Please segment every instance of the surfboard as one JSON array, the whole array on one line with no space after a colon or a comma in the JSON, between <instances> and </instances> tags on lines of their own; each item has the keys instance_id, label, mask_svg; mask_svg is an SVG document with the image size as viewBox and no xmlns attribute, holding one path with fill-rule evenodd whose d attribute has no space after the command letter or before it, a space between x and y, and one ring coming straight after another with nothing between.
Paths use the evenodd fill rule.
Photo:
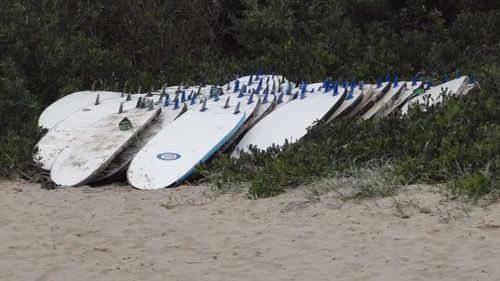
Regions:
<instances>
[{"instance_id":1,"label":"surfboard","mask_svg":"<svg viewBox=\"0 0 500 281\"><path fill-rule=\"evenodd\" d=\"M243 124L246 118L246 112L239 109L240 105L231 100L226 105L227 97L219 101L209 100L198 106L198 110L190 110L181 116L160 132L144 146L131 162L127 171L127 177L130 184L139 189L157 189L167 187L181 182L193 173L197 164L205 162L223 146L239 129Z\"/></svg>"},{"instance_id":2,"label":"surfboard","mask_svg":"<svg viewBox=\"0 0 500 281\"><path fill-rule=\"evenodd\" d=\"M423 94L410 100L404 105L401 108L401 112L403 115L407 114L410 107L419 105L422 108L443 102L443 96L461 95L467 87L468 83L468 76L462 76L462 77L449 81L437 86L432 87Z\"/></svg>"},{"instance_id":3,"label":"surfboard","mask_svg":"<svg viewBox=\"0 0 500 281\"><path fill-rule=\"evenodd\" d=\"M415 80L411 82L406 82L406 88L401 93L398 98L387 103L373 118L382 118L386 117L392 113L396 111L409 100L417 96L416 91L419 90L423 91L424 82Z\"/></svg>"},{"instance_id":4,"label":"surfboard","mask_svg":"<svg viewBox=\"0 0 500 281\"><path fill-rule=\"evenodd\" d=\"M49 171L55 159L62 150L76 138L78 138L80 130L108 115L118 112L121 105L122 105L124 110L127 110L135 108L140 97L142 99L143 95L133 95L130 101L126 101L126 98L109 99L100 102L100 104L87 106L79 110L60 122L46 133L39 141L35 147L34 160L42 169Z\"/></svg>"},{"instance_id":5,"label":"surfboard","mask_svg":"<svg viewBox=\"0 0 500 281\"><path fill-rule=\"evenodd\" d=\"M398 98L402 91L406 90L406 82L402 81L402 82L398 81L398 80L397 76L393 81L392 86L384 96L380 99L374 103L374 105L369 108L365 113L361 115L361 119L366 120L370 119L374 116L380 111L383 110L384 106L388 106L388 103Z\"/></svg>"},{"instance_id":6,"label":"surfboard","mask_svg":"<svg viewBox=\"0 0 500 281\"><path fill-rule=\"evenodd\" d=\"M345 98L342 102L340 106L332 115L326 122L329 123L336 119L342 118L348 114L351 110L357 106L362 99L366 90L371 92L371 88L365 90L364 85L360 87L355 87L350 90L343 88L339 91L348 91Z\"/></svg>"},{"instance_id":7,"label":"surfboard","mask_svg":"<svg viewBox=\"0 0 500 281\"><path fill-rule=\"evenodd\" d=\"M137 108L121 113L117 113L107 116L85 128L82 128L78 137L58 155L53 164L50 172L51 180L56 184L62 186L77 186L85 184L92 180L96 176L130 143L160 114L162 108L154 109L147 109Z\"/></svg>"},{"instance_id":8,"label":"surfboard","mask_svg":"<svg viewBox=\"0 0 500 281\"><path fill-rule=\"evenodd\" d=\"M40 116L38 122L38 126L49 129L54 127L66 118L88 106L95 104L98 94L100 102L112 99L117 99L122 97L123 93L106 91L80 91L65 96L53 103L44 110Z\"/></svg>"},{"instance_id":9,"label":"surfboard","mask_svg":"<svg viewBox=\"0 0 500 281\"><path fill-rule=\"evenodd\" d=\"M190 102L180 103L178 94L174 95L167 94L170 96L177 96L177 101L169 103L164 100L157 102L162 108L162 110L155 122L146 128L139 138L133 141L124 151L114 158L114 160L104 169L102 173L97 176L93 181L100 181L119 173L125 169L135 156L152 138L176 119L188 110L189 106L193 107ZM194 98L194 104L198 105L197 98ZM174 98L168 98L172 100Z\"/></svg>"},{"instance_id":10,"label":"surfboard","mask_svg":"<svg viewBox=\"0 0 500 281\"><path fill-rule=\"evenodd\" d=\"M269 114L253 127L242 139L235 148L231 156L234 158L238 158L241 152L245 152L249 151L249 146L252 145L261 150L265 150L273 145L281 146L287 141L290 143L296 142L306 134L308 128L314 125L316 121L326 119L340 106L340 102L345 98L345 93L341 95L332 96L333 92L323 94L313 94L307 95L292 101L275 110Z\"/></svg>"},{"instance_id":11,"label":"surfboard","mask_svg":"<svg viewBox=\"0 0 500 281\"><path fill-rule=\"evenodd\" d=\"M354 107L346 117L351 118L364 114L368 110L379 100L388 92L391 86L391 82L383 82L376 85L372 85L368 84L364 86L367 88L361 100L356 107Z\"/></svg>"}]
</instances>

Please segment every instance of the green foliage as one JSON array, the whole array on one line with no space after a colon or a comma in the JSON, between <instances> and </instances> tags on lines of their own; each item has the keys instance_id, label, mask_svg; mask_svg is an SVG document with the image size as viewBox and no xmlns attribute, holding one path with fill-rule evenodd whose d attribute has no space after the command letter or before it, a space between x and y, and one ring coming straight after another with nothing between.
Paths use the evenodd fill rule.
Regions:
<instances>
[{"instance_id":1,"label":"green foliage","mask_svg":"<svg viewBox=\"0 0 500 281\"><path fill-rule=\"evenodd\" d=\"M483 89L467 97L450 99L446 107L437 106L424 112L415 109L405 118L392 117L378 123L344 120L327 125L319 124L299 143L252 154L235 161L224 155L204 169L204 175L221 185L244 181L251 183L251 196L272 196L283 192L286 187L295 186L340 172L347 175L373 159L391 159L394 163L392 176L402 182L439 182L457 180L456 190L482 194L499 188L490 180L486 186L478 175L487 167L491 174L499 173L499 140L500 66L500 13L495 1L459 1L323 0L291 1L263 0L186 1L128 0L90 2L81 0L61 1L37 1L3 0L0 4L0 176L29 175L34 172L31 162L31 151L37 136L37 117L48 104L73 91L88 89L97 79L99 88L130 87L186 83L223 83L235 72L249 72L260 66L293 79L321 80L325 75L348 79L355 77L371 81L387 72L396 73L405 78L418 74L427 78L441 78L444 73L460 67L463 72L475 72ZM469 173L458 181L464 170Z\"/></svg>"}]
</instances>

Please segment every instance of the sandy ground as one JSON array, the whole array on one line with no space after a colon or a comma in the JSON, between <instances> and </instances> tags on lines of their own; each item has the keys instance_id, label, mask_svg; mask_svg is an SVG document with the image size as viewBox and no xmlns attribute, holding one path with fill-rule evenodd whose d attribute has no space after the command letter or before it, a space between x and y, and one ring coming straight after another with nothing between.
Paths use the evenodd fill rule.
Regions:
<instances>
[{"instance_id":1,"label":"sandy ground","mask_svg":"<svg viewBox=\"0 0 500 281\"><path fill-rule=\"evenodd\" d=\"M297 280L500 280L500 203L492 204L485 207L471 206L455 201L447 201L431 187L412 187L396 197L343 202L334 191L316 195L307 188L293 191L279 197L260 200L248 200L243 193L218 194L206 187L188 187L148 192L134 190L126 186L68 188L53 191L43 190L37 185L20 182L0 182L0 280Z\"/></svg>"}]
</instances>

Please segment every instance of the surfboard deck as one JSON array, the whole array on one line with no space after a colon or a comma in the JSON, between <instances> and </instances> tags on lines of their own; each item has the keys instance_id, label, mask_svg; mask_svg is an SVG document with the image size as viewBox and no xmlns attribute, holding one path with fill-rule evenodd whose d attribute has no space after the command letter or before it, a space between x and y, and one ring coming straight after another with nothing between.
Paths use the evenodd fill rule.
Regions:
<instances>
[{"instance_id":1,"label":"surfboard deck","mask_svg":"<svg viewBox=\"0 0 500 281\"><path fill-rule=\"evenodd\" d=\"M400 108L403 115L407 114L410 107L413 106L419 106L423 108L439 103L441 103L443 99L443 94L448 96L453 95L461 95L467 87L469 81L467 76L462 76L462 77L452 80L437 86L433 87L425 92L425 93L410 100Z\"/></svg>"},{"instance_id":2,"label":"surfboard deck","mask_svg":"<svg viewBox=\"0 0 500 281\"><path fill-rule=\"evenodd\" d=\"M196 165L207 160L223 146L239 129L243 125L247 114L243 111L235 112L236 105L233 101L228 108L224 108L225 102L222 98L220 102L208 101L206 110L201 112L201 106L196 110L191 110L185 113L159 133L144 146L131 162L127 171L127 177L130 184L139 189L161 189L179 183L192 174Z\"/></svg>"},{"instance_id":3,"label":"surfboard deck","mask_svg":"<svg viewBox=\"0 0 500 281\"><path fill-rule=\"evenodd\" d=\"M242 139L233 151L232 158L238 158L240 153L249 151L249 145L256 146L258 149L265 150L273 145L281 146L287 141L291 143L296 142L306 134L308 128L314 125L316 121L326 120L340 105L340 103L345 97L345 93L340 95L333 96L329 93L325 94L311 94L302 99L297 99L292 101L273 111L253 127Z\"/></svg>"},{"instance_id":4,"label":"surfboard deck","mask_svg":"<svg viewBox=\"0 0 500 281\"><path fill-rule=\"evenodd\" d=\"M109 115L81 130L79 137L75 139L72 143L61 152L55 160L50 173L51 179L55 184L63 186L77 186L85 184L92 180L96 176L130 143L152 122L157 118L161 111L161 107L155 110L141 109L133 109L125 112ZM121 130L119 124L125 117L132 123L132 128L128 130Z\"/></svg>"}]
</instances>

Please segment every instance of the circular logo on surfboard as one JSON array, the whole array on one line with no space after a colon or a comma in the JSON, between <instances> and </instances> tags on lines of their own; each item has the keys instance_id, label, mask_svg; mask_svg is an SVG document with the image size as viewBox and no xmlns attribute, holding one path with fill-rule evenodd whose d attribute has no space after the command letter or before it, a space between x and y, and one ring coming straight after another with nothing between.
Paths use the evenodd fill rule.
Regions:
<instances>
[{"instance_id":1,"label":"circular logo on surfboard","mask_svg":"<svg viewBox=\"0 0 500 281\"><path fill-rule=\"evenodd\" d=\"M162 153L157 155L156 157L160 160L166 161L170 161L177 160L181 158L181 155L177 153L169 152L165 152L167 153Z\"/></svg>"}]
</instances>

